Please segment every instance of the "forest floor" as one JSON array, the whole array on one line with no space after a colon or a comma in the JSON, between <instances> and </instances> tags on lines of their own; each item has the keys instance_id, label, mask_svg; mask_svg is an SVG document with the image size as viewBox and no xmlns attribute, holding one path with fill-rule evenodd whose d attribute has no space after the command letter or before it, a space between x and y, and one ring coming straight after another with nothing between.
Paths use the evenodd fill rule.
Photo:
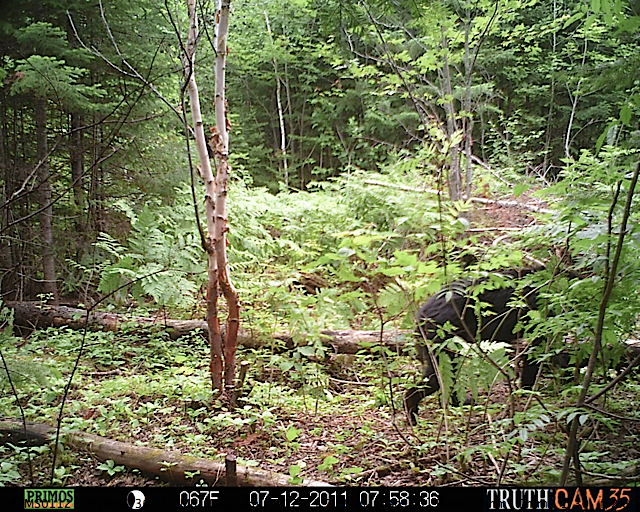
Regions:
<instances>
[{"instance_id":1,"label":"forest floor","mask_svg":"<svg viewBox=\"0 0 640 512\"><path fill-rule=\"evenodd\" d=\"M200 447L212 459L222 460L220 454L232 452L241 461L249 461L261 469L286 475L294 464L300 467L303 478L336 485L424 487L435 486L498 486L498 475L503 472L502 484L550 485L562 464L563 446L566 437L557 423L551 422L524 442L512 444L511 450L505 450L504 437L498 438L495 426L508 417L506 385L498 385L489 396L480 397L476 406L449 410L446 426L438 396L425 400L417 427L409 427L402 412L397 411L395 422L389 407L371 406L366 387L358 385L354 396L349 389L352 385L341 383L332 390L334 400L343 392L345 398L333 412L291 409L284 406L270 409L274 422L271 429L247 426L204 438ZM596 423L587 443L583 441L586 480L601 485L616 483L614 478L627 475L627 483L638 481L640 425L637 391L625 387L610 398L616 404L627 403L630 409L609 411L625 420L616 421L614 430ZM157 479L123 468L112 476L99 467L100 462L89 454L65 452L63 462L73 470L65 480L65 486L144 486L167 485ZM110 437L129 442L133 440L151 447L166 448L153 439L163 430L159 421L132 438L131 427L123 422ZM171 450L187 454L194 453L193 445L183 441L179 435L171 435ZM34 459L35 471L42 475L49 471L50 455ZM595 458L602 467L609 467L607 474L587 469ZM179 414L166 421L186 425L185 416ZM294 427L296 434L294 440L288 441L284 433ZM517 399L519 409L523 410L524 402ZM542 400L549 400L549 394L543 393ZM502 430L502 436L509 435L508 430Z\"/></svg>"},{"instance_id":2,"label":"forest floor","mask_svg":"<svg viewBox=\"0 0 640 512\"><path fill-rule=\"evenodd\" d=\"M417 427L410 426L401 408L403 383L420 373L415 359L403 353L392 364L371 353L330 357L305 368L282 370L267 350L241 352L239 358L251 361L251 391L235 412L207 402L206 393L191 391L206 386L207 361L196 358L185 361L189 354L206 354L205 341L180 341L168 349L168 341L130 332L101 339L102 333L92 333L87 357L68 398L66 426L121 441L133 442L219 461L228 453L238 456L238 462L270 471L338 485L383 486L435 486L450 485L485 486L515 484L551 484L557 480L567 438L555 416L572 401L559 396L550 378L545 378L540 395L513 394L513 408L508 407L509 393L505 383L496 383L488 393L481 393L475 405L449 409L445 417L438 395L424 399ZM628 482L637 482L640 471L640 388L636 375L609 395L606 404L580 420L588 427L581 444L586 479L602 484L624 475ZM90 455L64 450L58 480L66 486L132 486L167 485L125 467L107 468ZM68 364L78 341L75 334L50 330L26 342L44 359ZM533 221L524 210L491 206L474 211L473 221L485 227L524 227ZM28 419L52 424L59 403L44 400ZM33 465L39 486L50 472L51 453L34 454ZM24 457L16 467L21 475L19 480L4 479L4 485L29 485L28 466ZM16 461L15 452L0 449L0 462ZM69 373L69 366L63 366L61 383ZM25 401L37 406L36 394Z\"/></svg>"}]
</instances>

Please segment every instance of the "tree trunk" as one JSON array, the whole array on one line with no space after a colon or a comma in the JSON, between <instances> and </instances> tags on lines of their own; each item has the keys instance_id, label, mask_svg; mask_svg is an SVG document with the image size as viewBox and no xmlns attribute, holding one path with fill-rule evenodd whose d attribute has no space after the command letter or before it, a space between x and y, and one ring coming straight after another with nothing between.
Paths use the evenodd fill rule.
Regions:
<instances>
[{"instance_id":1,"label":"tree trunk","mask_svg":"<svg viewBox=\"0 0 640 512\"><path fill-rule=\"evenodd\" d=\"M572 155L570 151L572 139L571 134L572 130L578 103L581 99L580 97L582 93L581 88L583 82L583 78L580 78L576 86L575 92L568 91L572 106L565 137L565 158L570 159ZM585 35L582 59L581 73L585 72L584 71L588 47L588 40ZM566 89L569 89L568 85Z\"/></svg>"},{"instance_id":2,"label":"tree trunk","mask_svg":"<svg viewBox=\"0 0 640 512\"><path fill-rule=\"evenodd\" d=\"M452 79L449 65L448 46L448 40L443 27L442 29L442 44L444 59L442 71L442 80L445 103L444 104L447 120L447 137L449 141L449 170L448 181L450 196L451 200L456 201L462 199L462 182L460 166L460 151L459 144L453 143L458 131L453 92Z\"/></svg>"},{"instance_id":3,"label":"tree trunk","mask_svg":"<svg viewBox=\"0 0 640 512\"><path fill-rule=\"evenodd\" d=\"M87 244L89 236L87 232L87 196L85 188L84 172L85 156L84 132L83 123L84 119L81 112L78 111L69 113L70 120L69 151L74 205L75 205L75 225L77 236L75 261L80 263ZM79 39L74 36L74 28L70 17L67 17L65 27L67 38L70 48L76 49L80 47Z\"/></svg>"},{"instance_id":4,"label":"tree trunk","mask_svg":"<svg viewBox=\"0 0 640 512\"><path fill-rule=\"evenodd\" d=\"M141 317L94 310L87 315L87 310L66 306L43 305L38 302L19 302L7 301L5 305L14 310L14 325L32 330L50 327L66 327L78 330L86 327L91 330L118 331L123 324L138 324L142 329L152 326L164 328L173 340L199 329L206 335L208 331L208 323L202 320L178 320L159 316L153 317ZM407 330L384 330L381 341L379 330L370 331L348 330L326 330L321 332L324 345L335 350L335 352L352 354L362 349L362 344L380 343L394 349L402 348L407 342L406 338L414 332ZM272 340L282 340L290 349L295 345L292 336L289 332L277 332L267 336L250 330L239 330L238 339L243 346L250 348L256 348L270 344ZM631 356L636 357L640 352L640 340L630 339L625 342Z\"/></svg>"},{"instance_id":5,"label":"tree trunk","mask_svg":"<svg viewBox=\"0 0 640 512\"><path fill-rule=\"evenodd\" d=\"M215 82L215 101L216 125L211 131L210 147L213 151L217 164L215 180L210 165L200 110L200 103L195 74L195 53L198 36L198 20L195 0L187 0L190 28L183 65L191 107L193 124L201 167L201 175L205 185L205 208L207 223L207 237L201 241L208 256L207 316L211 358L210 363L213 389L225 394L231 403L234 397L235 361L239 323L239 302L237 292L230 281L228 261L226 251L228 225L226 209L226 201L230 168L228 161L228 122L226 114L225 85L225 73L230 0L224 0L217 14ZM220 289L224 295L228 306L226 336L223 340L217 304Z\"/></svg>"},{"instance_id":6,"label":"tree trunk","mask_svg":"<svg viewBox=\"0 0 640 512\"><path fill-rule=\"evenodd\" d=\"M76 255L76 261L80 261L85 247L87 237L85 217L86 205L86 194L84 188L84 146L83 141L82 118L81 114L77 113L71 113L70 118L71 130L69 144L69 151L74 203L76 210L76 219L75 224L78 240Z\"/></svg>"},{"instance_id":7,"label":"tree trunk","mask_svg":"<svg viewBox=\"0 0 640 512\"><path fill-rule=\"evenodd\" d=\"M0 170L4 185L1 189L0 198L0 203L3 207L0 210L0 232L4 232L11 218L13 208L8 202L14 191L16 178L14 169L10 169L9 160L7 153L6 134L6 117L5 102L6 98L4 89L0 93ZM13 233L10 231L3 235L0 233L0 294L5 297L8 296L14 296L15 288L15 273L13 260L12 243Z\"/></svg>"},{"instance_id":8,"label":"tree trunk","mask_svg":"<svg viewBox=\"0 0 640 512\"><path fill-rule=\"evenodd\" d=\"M215 243L214 238L215 220L216 183L212 171L203 124L198 88L195 76L195 54L199 33L196 0L187 0L190 23L190 27L183 64L191 110L193 126L200 163L200 174L205 186L205 214L207 226L207 236L201 241L208 258L207 319L210 347L210 368L212 380L212 389L222 391L222 345L217 308L218 286L217 258L215 252Z\"/></svg>"},{"instance_id":9,"label":"tree trunk","mask_svg":"<svg viewBox=\"0 0 640 512\"><path fill-rule=\"evenodd\" d=\"M469 11L467 11L467 16L465 26L464 59L465 79L465 93L463 107L463 122L464 138L465 160L466 171L465 176L465 192L467 197L471 197L473 174L472 154L473 140L473 119L471 111L472 107L471 91L473 67L470 52L470 43L471 21Z\"/></svg>"},{"instance_id":10,"label":"tree trunk","mask_svg":"<svg viewBox=\"0 0 640 512\"><path fill-rule=\"evenodd\" d=\"M231 168L228 161L229 157L229 122L227 118L227 106L225 96L225 76L230 7L230 0L222 0L218 21L215 73L215 106L217 137L214 146L217 163L216 184L217 195L215 205L215 231L213 239L215 246L215 254L217 259L218 283L225 297L228 309L226 336L224 347L224 370L225 392L228 399L233 402L235 394L235 377L237 342L237 338L239 327L239 299L238 294L230 279L230 271L226 249L227 243L227 234L229 230L226 207L229 179Z\"/></svg>"},{"instance_id":11,"label":"tree trunk","mask_svg":"<svg viewBox=\"0 0 640 512\"><path fill-rule=\"evenodd\" d=\"M53 216L52 195L48 155L47 132L47 99L35 97L35 109L38 165L40 166L39 173L40 178L39 183L40 215L39 213L41 244L41 250L43 269L43 292L48 295L52 304L58 304L59 298L56 280L53 239L53 228L52 224Z\"/></svg>"},{"instance_id":12,"label":"tree trunk","mask_svg":"<svg viewBox=\"0 0 640 512\"><path fill-rule=\"evenodd\" d=\"M285 187L289 188L289 179L287 155L286 144L286 131L281 96L281 81L279 73L277 60L275 56L273 58L273 64L276 83L276 98L278 113L280 132L280 148L283 161L283 170ZM271 46L272 51L275 50L273 38L268 15L266 8L264 12L267 30Z\"/></svg>"},{"instance_id":13,"label":"tree trunk","mask_svg":"<svg viewBox=\"0 0 640 512\"><path fill-rule=\"evenodd\" d=\"M174 485L193 485L203 480L210 486L224 486L226 481L225 477L226 471L225 464L190 456L174 451L169 451L112 440L92 434L78 431L73 431L66 434L67 443L75 449L88 452L101 461L113 460L115 464L137 469L146 474L155 476ZM0 437L14 442L28 438L39 444L45 444L55 438L55 428L44 424L27 422L26 426L16 420L1 420L0 425ZM245 466L239 466L236 473L237 485L244 487L272 487L289 485L290 476ZM308 486L329 486L325 483L306 479L299 485Z\"/></svg>"},{"instance_id":14,"label":"tree trunk","mask_svg":"<svg viewBox=\"0 0 640 512\"><path fill-rule=\"evenodd\" d=\"M100 161L102 150L102 135L100 127L97 121L98 117L94 113L93 120L91 166L91 179L89 201L89 216L94 232L97 233L104 231L104 221L102 192L103 174L103 165Z\"/></svg>"},{"instance_id":15,"label":"tree trunk","mask_svg":"<svg viewBox=\"0 0 640 512\"><path fill-rule=\"evenodd\" d=\"M545 143L543 151L544 158L542 164L542 176L546 177L547 171L551 165L550 160L550 153L552 134L553 136L552 129L554 117L554 109L556 89L556 76L555 63L557 44L557 36L555 31L552 31L552 36L551 55L553 60L550 74L551 78L549 100L549 106L545 134ZM553 0L553 21L555 25L557 15L557 0Z\"/></svg>"}]
</instances>

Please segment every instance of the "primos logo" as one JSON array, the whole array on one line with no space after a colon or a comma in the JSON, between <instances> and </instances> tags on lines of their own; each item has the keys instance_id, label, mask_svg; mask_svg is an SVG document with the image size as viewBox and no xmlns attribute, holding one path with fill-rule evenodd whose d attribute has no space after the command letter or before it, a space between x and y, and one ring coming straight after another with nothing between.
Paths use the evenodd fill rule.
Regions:
<instances>
[{"instance_id":1,"label":"primos logo","mask_svg":"<svg viewBox=\"0 0 640 512\"><path fill-rule=\"evenodd\" d=\"M68 489L24 489L24 509L74 509L74 490Z\"/></svg>"}]
</instances>

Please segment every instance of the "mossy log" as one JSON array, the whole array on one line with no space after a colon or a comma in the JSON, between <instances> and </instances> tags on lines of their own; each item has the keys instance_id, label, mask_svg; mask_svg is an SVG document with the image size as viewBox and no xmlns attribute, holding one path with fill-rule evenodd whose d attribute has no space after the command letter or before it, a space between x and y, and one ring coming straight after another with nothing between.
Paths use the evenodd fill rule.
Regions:
<instances>
[{"instance_id":1,"label":"mossy log","mask_svg":"<svg viewBox=\"0 0 640 512\"><path fill-rule=\"evenodd\" d=\"M88 328L94 330L118 331L125 324L134 324L143 328L154 326L166 330L173 340L197 330L208 336L208 328L205 320L182 320L172 319L159 315L155 317L144 317L97 311L93 311L88 314L86 310L67 306L42 305L36 302L7 302L6 305L14 310L14 325L19 328L34 329L65 326L74 329ZM383 332L381 337L380 331L346 330L326 330L321 332L324 344L336 353L353 354L364 348L380 344L399 352L412 337L412 331L402 330L388 330ZM240 344L249 348L256 348L267 345L273 340L283 341L287 348L293 348L295 344L291 334L286 332L276 332L266 336L249 329L240 329L238 339ZM640 341L635 339L625 341L631 358L640 354Z\"/></svg>"},{"instance_id":2,"label":"mossy log","mask_svg":"<svg viewBox=\"0 0 640 512\"><path fill-rule=\"evenodd\" d=\"M72 431L61 436L67 445L77 450L88 452L101 461L113 460L115 464L137 469L145 474L157 477L174 485L194 485L202 480L212 486L226 486L226 476L225 463L190 456L174 451L169 451L117 441L80 431ZM32 444L42 444L45 438L49 442L55 438L55 428L45 424L28 422L24 426L21 421L4 419L0 423L0 439L16 441L16 432L22 440L28 437L36 441ZM238 465L235 476L237 485L241 487L278 487L290 485L288 475ZM328 486L328 483L306 479L299 486ZM186 476L195 473L195 476Z\"/></svg>"},{"instance_id":3,"label":"mossy log","mask_svg":"<svg viewBox=\"0 0 640 512\"><path fill-rule=\"evenodd\" d=\"M207 322L203 320L176 320L159 315L155 317L145 317L126 315L109 312L95 311L88 313L83 309L66 306L43 305L36 302L7 302L6 305L14 310L14 325L18 328L33 330L42 328L67 326L72 329L82 329L86 327L91 330L117 331L125 324L133 324L142 327L154 326L166 330L172 339L176 339L194 331L199 330L208 338L208 329ZM332 348L335 353L344 353L353 354L365 347L381 343L389 348L400 351L406 343L407 338L411 336L410 331L384 331L381 341L380 331L336 330L326 330L321 333L324 344ZM268 336L259 334L250 329L240 329L237 340L243 347L256 348L269 344L274 339L283 342L289 348L293 348L295 344L291 334L284 332L276 332Z\"/></svg>"}]
</instances>

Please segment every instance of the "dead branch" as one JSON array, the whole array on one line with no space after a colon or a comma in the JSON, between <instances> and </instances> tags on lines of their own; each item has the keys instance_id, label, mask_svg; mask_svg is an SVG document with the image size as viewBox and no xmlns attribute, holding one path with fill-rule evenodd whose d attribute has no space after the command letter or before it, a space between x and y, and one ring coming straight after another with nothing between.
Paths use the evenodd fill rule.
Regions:
<instances>
[{"instance_id":1,"label":"dead branch","mask_svg":"<svg viewBox=\"0 0 640 512\"><path fill-rule=\"evenodd\" d=\"M493 204L504 207L512 207L524 209L535 212L548 214L554 212L552 210L526 203L521 203L516 201L500 200L478 197L473 197L469 198L465 195L463 198L475 203L486 204ZM403 185L384 182L376 180L364 180L365 184L412 192L427 193L438 195L442 192L435 189L410 187Z\"/></svg>"}]
</instances>

